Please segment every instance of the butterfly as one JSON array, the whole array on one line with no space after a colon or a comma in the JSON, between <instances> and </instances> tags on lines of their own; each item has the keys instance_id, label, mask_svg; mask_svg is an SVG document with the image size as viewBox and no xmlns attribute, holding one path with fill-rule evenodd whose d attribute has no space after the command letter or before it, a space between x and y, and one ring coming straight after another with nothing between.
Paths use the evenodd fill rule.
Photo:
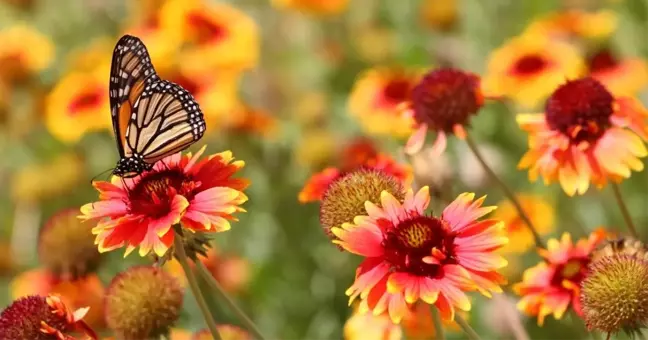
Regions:
<instances>
[{"instance_id":1,"label":"butterfly","mask_svg":"<svg viewBox=\"0 0 648 340\"><path fill-rule=\"evenodd\" d=\"M160 78L153 67L147 48L139 38L125 34L117 43L113 52L110 75L109 92L112 124L120 158L112 173L123 178L135 177L145 171L151 170L157 161L177 152L184 150L202 137L206 128L203 113L191 93L177 84Z\"/></svg>"}]
</instances>

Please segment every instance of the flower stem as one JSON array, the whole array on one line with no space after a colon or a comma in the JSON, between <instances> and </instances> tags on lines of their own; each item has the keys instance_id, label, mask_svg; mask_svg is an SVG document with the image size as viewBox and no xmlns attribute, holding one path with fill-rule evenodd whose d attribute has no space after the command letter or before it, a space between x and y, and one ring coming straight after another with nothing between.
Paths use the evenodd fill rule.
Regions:
<instances>
[{"instance_id":1,"label":"flower stem","mask_svg":"<svg viewBox=\"0 0 648 340\"><path fill-rule=\"evenodd\" d=\"M199 287L195 276L189 265L189 261L185 251L183 241L182 243L183 235L177 231L174 240L174 248L176 256L187 278L190 287L202 313L208 327L214 340L221 340L215 321L212 316L210 311Z\"/></svg>"},{"instance_id":2,"label":"flower stem","mask_svg":"<svg viewBox=\"0 0 648 340\"><path fill-rule=\"evenodd\" d=\"M440 315L440 313L437 307L433 305L431 305L431 309L435 331L435 335L434 339L439 340L445 340L445 336L443 326Z\"/></svg>"},{"instance_id":3,"label":"flower stem","mask_svg":"<svg viewBox=\"0 0 648 340\"><path fill-rule=\"evenodd\" d=\"M638 239L639 237L636 229L631 217L628 209L625 203L621 194L620 189L618 184L612 181L611 185L615 198L620 209L623 217L625 221L632 236Z\"/></svg>"},{"instance_id":4,"label":"flower stem","mask_svg":"<svg viewBox=\"0 0 648 340\"><path fill-rule=\"evenodd\" d=\"M482 340L479 336L472 328L467 322L466 320L462 318L459 314L455 314L455 321L466 334L470 340Z\"/></svg>"},{"instance_id":5,"label":"flower stem","mask_svg":"<svg viewBox=\"0 0 648 340\"><path fill-rule=\"evenodd\" d=\"M246 314L229 296L218 282L208 270L201 261L196 261L197 268L203 278L205 279L212 289L221 299L225 301L228 306L237 316L249 331L253 333L257 340L265 340L266 338L255 324Z\"/></svg>"},{"instance_id":6,"label":"flower stem","mask_svg":"<svg viewBox=\"0 0 648 340\"><path fill-rule=\"evenodd\" d=\"M532 234L537 247L544 248L544 244L539 234L536 230L527 214L526 214L517 198L510 188L502 181L488 165L485 161L483 156L476 146L471 136L467 132L465 140L470 149L484 169L492 179L494 181L498 184L506 196L511 202L517 210L519 216L525 223Z\"/></svg>"}]
</instances>

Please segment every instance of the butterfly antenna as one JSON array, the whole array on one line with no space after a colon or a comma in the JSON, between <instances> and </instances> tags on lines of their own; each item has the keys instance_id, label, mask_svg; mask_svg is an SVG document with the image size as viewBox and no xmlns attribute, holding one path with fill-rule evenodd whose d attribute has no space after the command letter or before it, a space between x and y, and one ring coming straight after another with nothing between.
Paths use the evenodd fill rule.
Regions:
<instances>
[{"instance_id":1,"label":"butterfly antenna","mask_svg":"<svg viewBox=\"0 0 648 340\"><path fill-rule=\"evenodd\" d=\"M110 168L110 169L103 171L92 178L90 182L92 184L96 179L102 175L108 173L109 171L111 175L115 168Z\"/></svg>"}]
</instances>

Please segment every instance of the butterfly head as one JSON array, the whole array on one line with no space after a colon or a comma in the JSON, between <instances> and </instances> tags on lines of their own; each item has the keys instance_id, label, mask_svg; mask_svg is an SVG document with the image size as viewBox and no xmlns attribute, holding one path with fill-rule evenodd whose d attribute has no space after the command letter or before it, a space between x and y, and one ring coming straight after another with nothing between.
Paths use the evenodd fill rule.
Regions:
<instances>
[{"instance_id":1,"label":"butterfly head","mask_svg":"<svg viewBox=\"0 0 648 340\"><path fill-rule=\"evenodd\" d=\"M130 178L135 177L141 174L142 172L150 170L153 166L143 161L141 157L135 155L131 157L125 157L120 159L112 173L117 176L124 178Z\"/></svg>"}]
</instances>

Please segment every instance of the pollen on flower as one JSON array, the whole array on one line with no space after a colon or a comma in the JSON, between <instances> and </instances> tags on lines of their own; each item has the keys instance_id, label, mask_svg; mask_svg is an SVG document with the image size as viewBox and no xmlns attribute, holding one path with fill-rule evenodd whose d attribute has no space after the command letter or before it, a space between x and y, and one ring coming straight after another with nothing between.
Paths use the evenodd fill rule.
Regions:
<instances>
[{"instance_id":1,"label":"pollen on flower","mask_svg":"<svg viewBox=\"0 0 648 340\"><path fill-rule=\"evenodd\" d=\"M427 124L430 129L452 132L455 126L467 124L470 116L476 114L483 103L483 97L479 87L480 81L476 75L452 68L440 68L430 72L414 87L411 98L414 117L418 124Z\"/></svg>"},{"instance_id":2,"label":"pollen on flower","mask_svg":"<svg viewBox=\"0 0 648 340\"><path fill-rule=\"evenodd\" d=\"M353 221L356 216L368 215L365 209L365 202L369 201L376 204L380 203L381 192L386 191L394 195L397 199L402 200L405 194L402 185L393 177L380 170L366 169L361 169L350 173L335 180L329 187L325 193L321 204L320 213L320 221L325 231L330 237L334 237L330 230L331 228L340 226L344 223Z\"/></svg>"},{"instance_id":3,"label":"pollen on flower","mask_svg":"<svg viewBox=\"0 0 648 340\"><path fill-rule=\"evenodd\" d=\"M147 266L131 268L115 277L109 286L106 298L105 314L108 327L121 337L128 339L137 339L154 338L166 333L179 317L183 300L183 290L179 282L172 276L161 269Z\"/></svg>"},{"instance_id":4,"label":"pollen on flower","mask_svg":"<svg viewBox=\"0 0 648 340\"><path fill-rule=\"evenodd\" d=\"M570 143L577 144L584 142L595 143L611 125L610 119L614 112L614 97L600 82L590 77L580 79L569 81L558 88L547 101L546 108L546 117L547 123L550 128L561 132L570 138Z\"/></svg>"},{"instance_id":5,"label":"pollen on flower","mask_svg":"<svg viewBox=\"0 0 648 340\"><path fill-rule=\"evenodd\" d=\"M648 263L645 259L626 254L606 256L592 263L589 268L589 273L581 285L581 301L584 318L588 329L610 333L614 333L623 330L631 334L648 325Z\"/></svg>"},{"instance_id":6,"label":"pollen on flower","mask_svg":"<svg viewBox=\"0 0 648 340\"><path fill-rule=\"evenodd\" d=\"M18 299L6 308L0 315L0 338L16 340L22 339L37 340L54 340L58 339L56 334L51 334L58 332L65 334L73 330L73 323L68 319L68 315L64 313L56 313L57 309L50 304L47 297L33 295Z\"/></svg>"}]
</instances>

